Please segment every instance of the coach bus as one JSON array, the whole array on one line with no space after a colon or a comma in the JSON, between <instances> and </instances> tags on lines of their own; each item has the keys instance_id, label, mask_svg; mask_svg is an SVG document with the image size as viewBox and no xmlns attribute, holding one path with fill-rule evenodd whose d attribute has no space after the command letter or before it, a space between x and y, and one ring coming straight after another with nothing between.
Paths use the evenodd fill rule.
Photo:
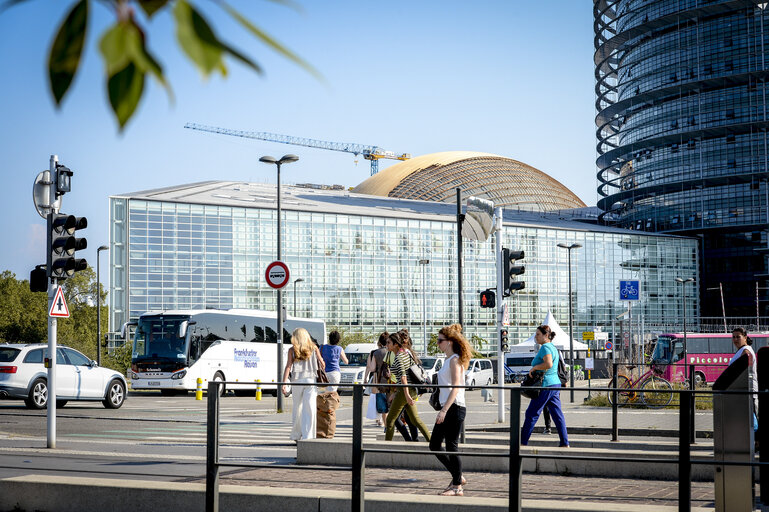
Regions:
<instances>
[{"instance_id":1,"label":"coach bus","mask_svg":"<svg viewBox=\"0 0 769 512\"><path fill-rule=\"evenodd\" d=\"M283 376L277 374L277 352L276 313L271 311L230 309L232 310L182 310L151 312L141 315L138 320L124 325L124 334L129 326L134 326L132 359L129 374L132 389L156 389L166 396L196 389L198 377L203 380L204 390L209 380L236 382L226 386L237 394L249 394L254 392L253 385L258 379L266 390L276 390L275 382ZM323 344L326 338L324 321L289 316L284 323L283 361L285 362L290 345L290 332L299 327L305 328L316 343Z\"/></svg>"},{"instance_id":2,"label":"coach bus","mask_svg":"<svg viewBox=\"0 0 769 512\"><path fill-rule=\"evenodd\" d=\"M688 370L687 365L695 365L695 385L702 385L714 382L721 374L736 351L732 342L732 333L687 333L687 361L683 360L684 349L683 345L684 339L683 333L659 334L652 356L652 364L664 370L662 376L671 382L680 383L688 380ZM764 333L750 335L754 342L752 346L754 351L769 345L769 334Z\"/></svg>"}]
</instances>

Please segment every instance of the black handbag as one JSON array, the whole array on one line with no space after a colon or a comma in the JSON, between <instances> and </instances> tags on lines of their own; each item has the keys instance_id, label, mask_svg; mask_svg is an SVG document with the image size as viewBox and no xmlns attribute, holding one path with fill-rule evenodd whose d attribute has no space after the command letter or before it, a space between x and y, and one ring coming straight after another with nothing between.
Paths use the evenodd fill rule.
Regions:
<instances>
[{"instance_id":1,"label":"black handbag","mask_svg":"<svg viewBox=\"0 0 769 512\"><path fill-rule=\"evenodd\" d=\"M429 399L429 403L433 408L434 410L439 411L442 409L442 405L441 405L439 397L440 393L440 388L435 387L430 395Z\"/></svg>"},{"instance_id":2,"label":"black handbag","mask_svg":"<svg viewBox=\"0 0 769 512\"><path fill-rule=\"evenodd\" d=\"M522 387L532 387L541 388L543 382L544 376L543 372L536 371L533 376L527 373L527 375L521 384ZM540 393L540 389L523 389L522 394L528 398L533 400L537 398Z\"/></svg>"}]
</instances>

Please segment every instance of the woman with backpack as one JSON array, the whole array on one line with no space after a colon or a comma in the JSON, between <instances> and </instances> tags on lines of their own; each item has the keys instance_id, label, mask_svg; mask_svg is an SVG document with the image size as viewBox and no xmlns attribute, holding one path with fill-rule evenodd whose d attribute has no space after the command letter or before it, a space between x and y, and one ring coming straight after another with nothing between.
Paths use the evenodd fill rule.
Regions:
<instances>
[{"instance_id":1,"label":"woman with backpack","mask_svg":"<svg viewBox=\"0 0 769 512\"><path fill-rule=\"evenodd\" d=\"M558 350L551 341L555 337L555 333L546 325L540 325L535 334L535 342L541 346L532 362L532 367L528 374L533 377L536 372L543 373L542 387L537 398L532 399L526 411L521 433L521 445L527 445L535 425L545 406L548 406L560 438L560 447L569 447L566 423L561 409L560 394L561 382L558 375L558 365L560 358Z\"/></svg>"},{"instance_id":2,"label":"woman with backpack","mask_svg":"<svg viewBox=\"0 0 769 512\"><path fill-rule=\"evenodd\" d=\"M386 420L386 431L385 441L392 441L396 422L401 413L405 409L409 417L422 433L426 440L430 441L430 433L418 414L415 400L417 396L416 384L408 369L415 364L419 364L419 360L412 351L408 349L410 340L402 338L402 333L391 333L387 340L387 348L394 357L393 363L389 367L395 383L407 385L397 388Z\"/></svg>"}]
</instances>

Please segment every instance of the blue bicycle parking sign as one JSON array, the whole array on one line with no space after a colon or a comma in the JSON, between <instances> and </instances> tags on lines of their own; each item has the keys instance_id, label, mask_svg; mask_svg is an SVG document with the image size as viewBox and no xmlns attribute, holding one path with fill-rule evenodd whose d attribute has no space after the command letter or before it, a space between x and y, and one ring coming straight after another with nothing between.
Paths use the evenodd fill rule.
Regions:
<instances>
[{"instance_id":1,"label":"blue bicycle parking sign","mask_svg":"<svg viewBox=\"0 0 769 512\"><path fill-rule=\"evenodd\" d=\"M640 280L619 280L619 289L620 293L619 297L621 301L640 301Z\"/></svg>"}]
</instances>

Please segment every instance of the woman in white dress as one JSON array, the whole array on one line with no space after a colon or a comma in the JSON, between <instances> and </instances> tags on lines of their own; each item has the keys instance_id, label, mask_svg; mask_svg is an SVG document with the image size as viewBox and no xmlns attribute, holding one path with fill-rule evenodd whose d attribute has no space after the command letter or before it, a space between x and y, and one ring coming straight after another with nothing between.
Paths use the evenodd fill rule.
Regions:
<instances>
[{"instance_id":1,"label":"woman in white dress","mask_svg":"<svg viewBox=\"0 0 769 512\"><path fill-rule=\"evenodd\" d=\"M307 330L303 328L297 328L292 334L291 341L292 347L288 352L288 357L283 376L283 382L289 381L293 383L312 383L317 382L317 368L326 368L318 349L313 342ZM317 386L293 386L292 430L290 440L314 439L316 435ZM288 387L283 385L283 393L288 396Z\"/></svg>"}]
</instances>

